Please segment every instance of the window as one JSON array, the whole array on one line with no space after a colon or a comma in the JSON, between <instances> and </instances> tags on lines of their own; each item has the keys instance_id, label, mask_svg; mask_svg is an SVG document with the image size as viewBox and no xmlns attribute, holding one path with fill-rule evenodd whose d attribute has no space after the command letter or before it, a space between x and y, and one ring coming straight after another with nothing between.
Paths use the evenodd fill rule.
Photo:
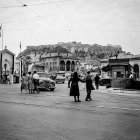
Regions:
<instances>
[{"instance_id":1,"label":"window","mask_svg":"<svg viewBox=\"0 0 140 140\"><path fill-rule=\"evenodd\" d=\"M114 72L114 78L123 78L124 77L124 73L120 71L116 71L118 72Z\"/></svg>"}]
</instances>

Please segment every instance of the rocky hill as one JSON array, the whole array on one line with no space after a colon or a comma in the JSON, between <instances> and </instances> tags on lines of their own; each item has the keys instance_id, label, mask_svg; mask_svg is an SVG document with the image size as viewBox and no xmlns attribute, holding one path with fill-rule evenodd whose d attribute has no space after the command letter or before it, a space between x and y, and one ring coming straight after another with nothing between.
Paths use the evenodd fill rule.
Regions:
<instances>
[{"instance_id":1,"label":"rocky hill","mask_svg":"<svg viewBox=\"0 0 140 140\"><path fill-rule=\"evenodd\" d=\"M100 45L96 44L91 45L87 44L83 44L79 42L71 42L65 43L61 42L61 43L59 42L58 44L50 45L31 46L27 46L27 49L22 52L17 56L19 57L23 57L21 56L29 55L31 53L37 53L42 54L44 52L49 52L51 50L55 49L55 47L60 46L67 49L68 51L72 53L77 57L79 57L83 59L84 60L91 60L102 59L109 58L116 55L118 53L122 53L123 51L122 52L122 47L118 45L111 45L109 44L105 46Z\"/></svg>"}]
</instances>

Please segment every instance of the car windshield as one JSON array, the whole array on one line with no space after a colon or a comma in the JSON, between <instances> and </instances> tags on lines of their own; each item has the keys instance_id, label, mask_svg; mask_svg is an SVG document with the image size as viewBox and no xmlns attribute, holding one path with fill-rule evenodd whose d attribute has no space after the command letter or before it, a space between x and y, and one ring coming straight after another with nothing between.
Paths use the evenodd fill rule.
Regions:
<instances>
[{"instance_id":1,"label":"car windshield","mask_svg":"<svg viewBox=\"0 0 140 140\"><path fill-rule=\"evenodd\" d=\"M37 73L39 76L40 77L50 78L50 74L44 73Z\"/></svg>"}]
</instances>

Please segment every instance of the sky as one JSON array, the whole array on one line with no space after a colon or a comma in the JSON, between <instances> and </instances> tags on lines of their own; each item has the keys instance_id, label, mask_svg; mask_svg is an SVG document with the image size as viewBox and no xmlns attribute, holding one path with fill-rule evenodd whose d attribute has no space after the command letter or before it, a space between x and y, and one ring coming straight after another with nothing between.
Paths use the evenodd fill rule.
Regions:
<instances>
[{"instance_id":1,"label":"sky","mask_svg":"<svg viewBox=\"0 0 140 140\"><path fill-rule=\"evenodd\" d=\"M0 50L2 50L2 43L4 49L6 45L8 47L6 48L16 54L16 57L20 52L20 41L21 43L21 51L25 50L27 46L32 46L52 44L56 44L59 42L70 42L74 41L83 43L84 44L96 44L105 45L109 44L116 45L121 45L123 51L130 52L133 54L140 54L140 50L139 46L140 42L140 0L0 0L0 24L2 24L3 33L3 37L0 38Z\"/></svg>"}]
</instances>

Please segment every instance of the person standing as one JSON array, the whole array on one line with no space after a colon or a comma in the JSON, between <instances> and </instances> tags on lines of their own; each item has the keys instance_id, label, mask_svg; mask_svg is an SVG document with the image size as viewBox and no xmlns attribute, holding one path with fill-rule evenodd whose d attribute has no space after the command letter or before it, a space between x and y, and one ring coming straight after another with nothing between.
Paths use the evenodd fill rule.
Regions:
<instances>
[{"instance_id":1,"label":"person standing","mask_svg":"<svg viewBox=\"0 0 140 140\"><path fill-rule=\"evenodd\" d=\"M68 82L68 86L70 89L70 96L74 96L74 101L77 102L81 102L81 100L79 98L80 95L78 82L80 81L83 82L78 76L77 72L74 72L73 78L72 76ZM71 84L71 85L70 86L70 84Z\"/></svg>"},{"instance_id":2,"label":"person standing","mask_svg":"<svg viewBox=\"0 0 140 140\"><path fill-rule=\"evenodd\" d=\"M28 71L28 86L29 94L33 92L33 78L30 71L29 73Z\"/></svg>"},{"instance_id":3,"label":"person standing","mask_svg":"<svg viewBox=\"0 0 140 140\"><path fill-rule=\"evenodd\" d=\"M131 72L129 77L130 81L131 87L133 90L135 86L134 74L132 73Z\"/></svg>"},{"instance_id":4,"label":"person standing","mask_svg":"<svg viewBox=\"0 0 140 140\"><path fill-rule=\"evenodd\" d=\"M22 94L22 90L25 89L27 95L28 83L28 79L25 74L26 73L23 73L21 81L21 92Z\"/></svg>"},{"instance_id":5,"label":"person standing","mask_svg":"<svg viewBox=\"0 0 140 140\"><path fill-rule=\"evenodd\" d=\"M10 79L10 75L8 75L7 78L7 84L11 85L9 84L11 84Z\"/></svg>"},{"instance_id":6,"label":"person standing","mask_svg":"<svg viewBox=\"0 0 140 140\"><path fill-rule=\"evenodd\" d=\"M91 76L90 75L90 71L88 71L87 74L85 81L86 79L86 87L87 95L85 101L91 101L92 100L91 95L91 90L93 90L93 86L92 81L93 83Z\"/></svg>"},{"instance_id":7,"label":"person standing","mask_svg":"<svg viewBox=\"0 0 140 140\"><path fill-rule=\"evenodd\" d=\"M96 89L99 89L100 78L97 73L94 80L95 80L95 83Z\"/></svg>"},{"instance_id":8,"label":"person standing","mask_svg":"<svg viewBox=\"0 0 140 140\"><path fill-rule=\"evenodd\" d=\"M129 78L132 79L133 79L133 75L134 74L130 73Z\"/></svg>"},{"instance_id":9,"label":"person standing","mask_svg":"<svg viewBox=\"0 0 140 140\"><path fill-rule=\"evenodd\" d=\"M33 76L34 89L34 93L36 90L38 94L40 92L38 88L39 80L39 76L36 72L35 70Z\"/></svg>"}]
</instances>

